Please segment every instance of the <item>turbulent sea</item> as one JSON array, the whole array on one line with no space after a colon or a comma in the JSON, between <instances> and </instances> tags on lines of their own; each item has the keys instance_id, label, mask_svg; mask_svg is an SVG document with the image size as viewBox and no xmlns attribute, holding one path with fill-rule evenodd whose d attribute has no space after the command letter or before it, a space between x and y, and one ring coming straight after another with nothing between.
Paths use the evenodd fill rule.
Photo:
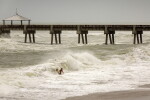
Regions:
<instances>
[{"instance_id":1,"label":"turbulent sea","mask_svg":"<svg viewBox=\"0 0 150 100\"><path fill-rule=\"evenodd\" d=\"M58 100L63 99L67 97L83 95L99 92L105 92L127 90L138 88L139 85L150 84L150 36L149 32L144 32L143 37L143 44L133 45L133 36L131 32L116 32L115 37L115 45L105 45L105 35L101 32L89 32L88 37L88 44L86 45L76 43L78 38L76 32L63 31L62 36L62 45L50 45L51 38L49 32L37 31L36 36L36 44L24 43L24 34L20 31L11 31L11 38L0 38L0 100ZM64 75L58 75L55 70L58 68L64 68Z\"/></svg>"}]
</instances>

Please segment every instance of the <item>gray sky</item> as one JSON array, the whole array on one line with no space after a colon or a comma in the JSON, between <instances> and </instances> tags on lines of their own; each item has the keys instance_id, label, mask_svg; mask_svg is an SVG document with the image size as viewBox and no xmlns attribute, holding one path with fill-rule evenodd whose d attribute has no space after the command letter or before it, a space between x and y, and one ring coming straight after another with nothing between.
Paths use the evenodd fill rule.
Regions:
<instances>
[{"instance_id":1,"label":"gray sky","mask_svg":"<svg viewBox=\"0 0 150 100\"><path fill-rule=\"evenodd\" d=\"M33 24L150 24L150 0L0 0L0 20L11 16L15 14L15 9L18 8L18 13L23 16L31 19Z\"/></svg>"}]
</instances>

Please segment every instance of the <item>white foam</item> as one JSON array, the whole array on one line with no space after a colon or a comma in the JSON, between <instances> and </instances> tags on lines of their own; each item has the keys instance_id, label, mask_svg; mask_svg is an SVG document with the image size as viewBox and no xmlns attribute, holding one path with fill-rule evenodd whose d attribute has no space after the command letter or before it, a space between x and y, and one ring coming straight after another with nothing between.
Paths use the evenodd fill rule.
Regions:
<instances>
[{"instance_id":1,"label":"white foam","mask_svg":"<svg viewBox=\"0 0 150 100\"><path fill-rule=\"evenodd\" d=\"M64 98L70 96L82 95L95 92L105 92L123 90L136 88L137 85L141 85L150 82L149 78L150 78L149 72L145 71L150 69L146 66L133 66L132 64L127 66L126 67L125 62L122 64L123 60L118 62L118 59L114 59L107 61L101 61L88 52L82 53L68 52L62 59L52 60L48 60L53 62L51 62L34 66L32 66L24 68L12 70L8 70L5 72L1 73L1 77L5 78L9 78L9 80L3 80L3 85L5 82L6 86L1 86L0 89L6 89L10 90L9 92L4 90L4 94L6 95L10 95L14 93L26 93L27 97L30 93L36 93L38 90L38 95L42 97L42 92L45 92L47 96L52 98L55 100ZM61 76L57 75L56 71L54 70L58 67L63 67L65 72L65 74ZM34 99L34 95L30 97ZM38 100L42 98L36 98ZM49 99L45 97L44 99ZM134 54L134 49L133 52Z\"/></svg>"},{"instance_id":2,"label":"white foam","mask_svg":"<svg viewBox=\"0 0 150 100\"><path fill-rule=\"evenodd\" d=\"M16 89L9 85L4 84L0 84L0 88L1 92L0 90L0 96L6 96L12 94L16 91Z\"/></svg>"},{"instance_id":3,"label":"white foam","mask_svg":"<svg viewBox=\"0 0 150 100\"><path fill-rule=\"evenodd\" d=\"M93 66L98 64L99 62L100 64L100 60L95 57L87 52L82 53L78 53L70 52L66 54L65 55L62 59L61 66L62 67L66 68L70 70L79 70L84 69L89 67L92 68Z\"/></svg>"},{"instance_id":4,"label":"white foam","mask_svg":"<svg viewBox=\"0 0 150 100\"><path fill-rule=\"evenodd\" d=\"M63 53L58 59L50 59L45 63L33 66L29 66L24 68L19 68L0 70L0 90L2 90L5 92L0 92L0 96L7 97L7 96L15 98L20 98L41 100L42 99L47 100L51 99L52 100L56 100L65 98L69 96L74 96L97 92L105 92L123 90L136 88L139 85L150 83L150 75L149 71L150 69L149 65L150 55L149 49L150 45L148 44L143 44L135 47L131 47L127 53L119 55L108 55L109 59L105 60L98 59L94 54L85 51L81 52L71 51ZM45 44L27 44L21 43L17 41L8 39L0 39L0 49L4 52L9 52L13 51L18 52L29 50L53 50L60 49L64 48L71 47L70 45L74 44L74 46L83 46L76 44L77 40L73 36L69 35L69 39L63 42L65 42L69 44L56 46L49 46L45 47ZM102 43L103 40L99 39L98 35L90 35L92 43L89 45L87 47L96 43ZM55 70L55 69L60 67L64 68L65 75L58 75ZM99 52L105 52L112 53L111 50L105 50L104 48ZM45 39L47 37L41 34L36 36L41 39L42 35ZM37 40L43 43L47 42L43 40ZM70 43L67 41L72 39ZM123 40L119 41L123 43ZM100 35L103 37L105 35ZM48 36L47 40L50 38ZM122 37L117 37L120 38Z\"/></svg>"}]
</instances>

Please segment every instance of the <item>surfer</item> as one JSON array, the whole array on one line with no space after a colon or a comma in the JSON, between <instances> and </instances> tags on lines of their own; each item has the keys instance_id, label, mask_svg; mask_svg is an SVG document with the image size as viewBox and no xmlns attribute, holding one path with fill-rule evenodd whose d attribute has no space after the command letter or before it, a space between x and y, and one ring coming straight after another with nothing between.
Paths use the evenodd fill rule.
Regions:
<instances>
[{"instance_id":1,"label":"surfer","mask_svg":"<svg viewBox=\"0 0 150 100\"><path fill-rule=\"evenodd\" d=\"M57 67L56 72L60 75L64 73L63 71L63 68L59 69Z\"/></svg>"}]
</instances>

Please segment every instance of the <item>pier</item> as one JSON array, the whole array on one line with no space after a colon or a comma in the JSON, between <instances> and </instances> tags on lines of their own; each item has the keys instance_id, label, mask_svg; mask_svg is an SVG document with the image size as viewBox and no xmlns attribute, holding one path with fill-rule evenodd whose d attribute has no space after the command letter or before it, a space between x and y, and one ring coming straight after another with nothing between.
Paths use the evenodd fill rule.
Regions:
<instances>
[{"instance_id":1,"label":"pier","mask_svg":"<svg viewBox=\"0 0 150 100\"><path fill-rule=\"evenodd\" d=\"M55 44L61 44L61 35L62 31L76 31L78 36L78 43L88 44L88 31L104 31L104 35L106 35L105 44L115 44L115 31L132 31L133 37L133 44L139 44L143 43L143 37L142 39L143 31L150 31L150 25L0 25L0 34L10 34L11 30L22 30L24 35L25 35L25 39L24 42L27 43L27 38L28 38L30 43L35 43L35 35L37 30L42 30L49 31L51 36L51 44L54 44L55 41ZM126 38L125 36L124 38Z\"/></svg>"},{"instance_id":2,"label":"pier","mask_svg":"<svg viewBox=\"0 0 150 100\"><path fill-rule=\"evenodd\" d=\"M91 31L104 31L104 35L106 36L105 41L104 41L106 45L109 44L115 44L115 32L118 31L132 31L133 37L133 44L139 44L143 43L143 39L142 34L143 36L143 31L150 31L150 25L100 25L80 25L64 25L66 24L60 25L33 25L30 23L31 21L30 19L22 16L18 14L17 10L16 8L16 13L14 16L1 20L3 21L3 25L0 25L0 35L5 34L10 34L11 30L22 30L24 35L25 35L24 41L26 44L29 40L30 43L35 43L36 41L35 37L36 31L41 30L49 31L49 32L51 36L51 42L52 46L55 42L55 44L60 44L62 43L61 39L62 31L76 31L76 32L78 36L78 43L87 44L88 44L88 32ZM15 25L16 20L18 22L19 20L20 24L21 25ZM22 23L24 22L28 22L26 24ZM9 24L7 23L5 22L9 22ZM128 37L123 37L126 38Z\"/></svg>"}]
</instances>

